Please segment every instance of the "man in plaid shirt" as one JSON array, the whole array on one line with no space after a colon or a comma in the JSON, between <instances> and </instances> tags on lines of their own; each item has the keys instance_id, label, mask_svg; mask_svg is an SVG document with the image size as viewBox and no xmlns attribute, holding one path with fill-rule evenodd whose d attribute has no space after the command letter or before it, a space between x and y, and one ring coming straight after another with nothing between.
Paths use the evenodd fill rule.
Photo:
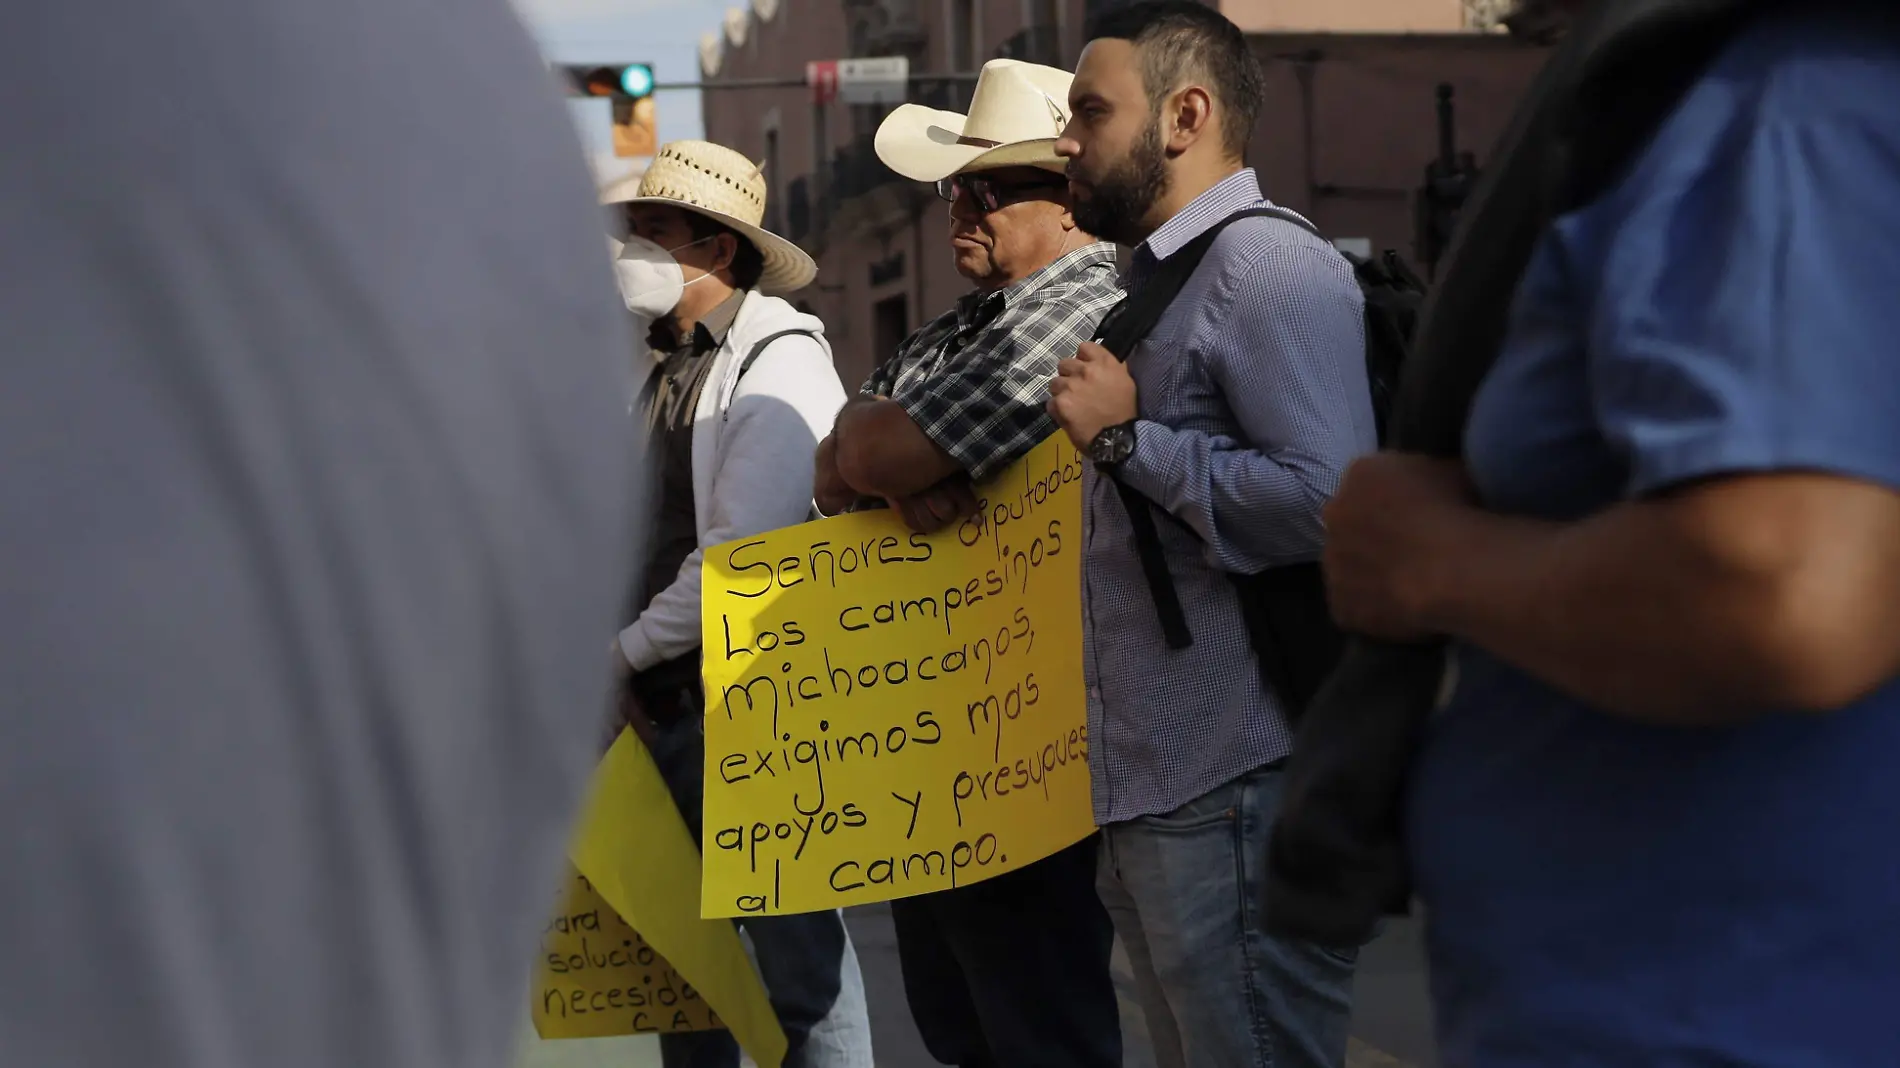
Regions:
<instances>
[{"instance_id":1,"label":"man in plaid shirt","mask_svg":"<svg viewBox=\"0 0 1900 1068\"><path fill-rule=\"evenodd\" d=\"M1070 229L1069 244L1078 246L1029 272L977 274L965 261L988 267L991 248L962 244L953 236L960 272L978 284L976 289L903 342L894 356L880 365L839 420L834 442L850 442L836 462L855 494L895 501L914 528L931 531L962 511L929 507L952 499L1013 463L1057 429L1045 409L1052 370L1080 342L1091 338L1098 322L1122 295L1115 283L1115 248ZM1066 186L1032 177L1028 185L1009 186L992 177L1008 196L1025 195L1014 207L1065 210ZM969 198L960 195L952 208L953 221Z\"/></svg>"},{"instance_id":2,"label":"man in plaid shirt","mask_svg":"<svg viewBox=\"0 0 1900 1068\"><path fill-rule=\"evenodd\" d=\"M1045 408L1056 365L1090 337L1119 297L1114 248L1077 228L1053 140L1066 122L1067 72L1002 59L985 66L968 117L906 105L889 116L876 141L880 157L896 172L932 182L949 205L950 241L958 270L976 286L951 309L908 338L839 415L833 433L819 446L814 497L827 514L881 501L900 510L913 530L934 531L975 511L974 488L1057 431ZM984 882L891 903L908 1000L924 1042L936 1060L955 1065L1118 1066L1122 1063L1117 999L1109 970L1114 928L1096 892L1096 840L1092 837L1035 864Z\"/></svg>"}]
</instances>

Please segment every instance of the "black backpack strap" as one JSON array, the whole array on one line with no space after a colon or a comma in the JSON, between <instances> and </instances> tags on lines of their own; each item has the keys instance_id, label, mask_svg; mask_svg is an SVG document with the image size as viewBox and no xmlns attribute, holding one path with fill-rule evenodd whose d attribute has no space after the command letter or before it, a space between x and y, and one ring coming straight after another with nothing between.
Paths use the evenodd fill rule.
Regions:
<instances>
[{"instance_id":1,"label":"black backpack strap","mask_svg":"<svg viewBox=\"0 0 1900 1068\"><path fill-rule=\"evenodd\" d=\"M738 372L738 377L742 379L766 348L772 343L787 336L800 335L816 338L817 334L807 329L793 328L773 333L755 343L743 360Z\"/></svg>"},{"instance_id":2,"label":"black backpack strap","mask_svg":"<svg viewBox=\"0 0 1900 1068\"><path fill-rule=\"evenodd\" d=\"M1318 237L1318 232L1311 223L1294 213L1274 207L1258 207L1240 211L1217 222L1158 264L1104 319L1098 328L1096 340L1121 360L1126 360L1135 346L1150 333L1184 286L1219 235L1228 225L1245 218L1268 217L1294 223Z\"/></svg>"},{"instance_id":3,"label":"black backpack strap","mask_svg":"<svg viewBox=\"0 0 1900 1068\"><path fill-rule=\"evenodd\" d=\"M1124 362L1137 344L1153 330L1225 227L1243 218L1270 217L1292 222L1318 237L1318 231L1302 217L1282 209L1261 207L1239 211L1214 224L1161 262L1106 316L1097 332L1097 341ZM1155 506L1135 490L1119 480L1113 482L1129 516L1141 567L1155 605L1165 642L1170 649L1183 649L1192 645L1193 637L1168 567L1154 514Z\"/></svg>"},{"instance_id":4,"label":"black backpack strap","mask_svg":"<svg viewBox=\"0 0 1900 1068\"><path fill-rule=\"evenodd\" d=\"M811 330L794 328L776 332L765 337L754 344L742 361L738 373L738 379L742 379L766 348L772 343L788 336L801 335L816 339L817 335ZM808 521L824 518L814 502L807 516Z\"/></svg>"},{"instance_id":5,"label":"black backpack strap","mask_svg":"<svg viewBox=\"0 0 1900 1068\"><path fill-rule=\"evenodd\" d=\"M1166 561L1152 507L1140 493L1118 480L1112 480L1131 521L1139 561L1157 611L1165 642L1169 648L1179 650L1192 646L1193 637Z\"/></svg>"}]
</instances>

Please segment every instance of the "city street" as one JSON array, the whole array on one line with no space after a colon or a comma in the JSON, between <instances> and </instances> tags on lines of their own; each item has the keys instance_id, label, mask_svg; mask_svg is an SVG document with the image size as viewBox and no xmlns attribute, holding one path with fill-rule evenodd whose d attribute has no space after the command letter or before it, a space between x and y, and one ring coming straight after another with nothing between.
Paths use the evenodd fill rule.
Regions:
<instances>
[{"instance_id":1,"label":"city street","mask_svg":"<svg viewBox=\"0 0 1900 1068\"><path fill-rule=\"evenodd\" d=\"M1434 1068L1421 932L1416 918L1395 922L1363 955L1356 987L1356 1014L1346 1068ZM894 937L887 906L879 905L850 910L847 915L865 975L878 1068L931 1068L935 1063L922 1048L905 1003ZM528 1040L516 1068L659 1068L656 1039L639 1038L544 1043ZM1126 1068L1153 1068L1153 1062L1126 962L1118 954L1116 982L1121 990Z\"/></svg>"}]
</instances>

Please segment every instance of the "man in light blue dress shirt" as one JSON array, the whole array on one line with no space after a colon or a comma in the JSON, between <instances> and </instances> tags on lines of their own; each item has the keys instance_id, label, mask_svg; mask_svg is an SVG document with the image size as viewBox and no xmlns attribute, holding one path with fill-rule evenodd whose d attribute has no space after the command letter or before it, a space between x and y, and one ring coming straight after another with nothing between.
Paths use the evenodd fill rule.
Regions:
<instances>
[{"instance_id":1,"label":"man in light blue dress shirt","mask_svg":"<svg viewBox=\"0 0 1900 1068\"><path fill-rule=\"evenodd\" d=\"M1087 527L1084 583L1093 801L1104 835L1101 891L1130 954L1161 1065L1252 1065L1304 1068L1343 1063L1355 954L1268 936L1255 887L1290 739L1287 710L1262 681L1230 575L1316 560L1322 547L1319 515L1349 462L1377 445L1364 360L1363 298L1346 259L1293 220L1255 217L1228 225L1146 340L1122 363L1092 343L1059 368L1050 408L1065 431L1096 462L1085 481ZM1131 290L1190 241L1233 214L1268 203L1242 157L1261 99L1261 75L1240 31L1218 13L1196 3L1167 0L1114 11L1093 28L1071 92L1073 119L1057 147L1069 161L1076 214L1093 232L1136 248L1128 279ZM1193 640L1185 649L1168 647L1116 482L1131 487L1175 521L1156 524Z\"/></svg>"}]
</instances>

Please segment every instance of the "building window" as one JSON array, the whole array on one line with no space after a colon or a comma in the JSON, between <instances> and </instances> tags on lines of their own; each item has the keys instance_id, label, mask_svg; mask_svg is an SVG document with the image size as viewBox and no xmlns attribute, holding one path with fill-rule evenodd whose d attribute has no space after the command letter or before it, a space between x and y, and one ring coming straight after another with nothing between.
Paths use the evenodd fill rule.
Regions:
<instances>
[{"instance_id":1,"label":"building window","mask_svg":"<svg viewBox=\"0 0 1900 1068\"><path fill-rule=\"evenodd\" d=\"M782 234L794 242L802 242L812 234L811 191L808 176L800 176L787 183L784 194L785 198L782 214L788 228Z\"/></svg>"},{"instance_id":2,"label":"building window","mask_svg":"<svg viewBox=\"0 0 1900 1068\"><path fill-rule=\"evenodd\" d=\"M977 49L976 5L975 0L951 0L949 7L950 28L949 41L950 50L949 69L953 72L973 72L978 68Z\"/></svg>"},{"instance_id":3,"label":"building window","mask_svg":"<svg viewBox=\"0 0 1900 1068\"><path fill-rule=\"evenodd\" d=\"M831 156L832 152L828 118L829 111L826 106L813 104L811 128L812 136L812 180L810 184L810 201L814 207L813 228L819 230L824 229L827 219L825 211L826 198L828 194Z\"/></svg>"},{"instance_id":4,"label":"building window","mask_svg":"<svg viewBox=\"0 0 1900 1068\"><path fill-rule=\"evenodd\" d=\"M1055 21L1054 7L1039 0L1025 3L1025 11L1031 20L1027 25L1002 43L995 52L998 57L1051 66L1060 66L1060 28Z\"/></svg>"},{"instance_id":5,"label":"building window","mask_svg":"<svg viewBox=\"0 0 1900 1068\"><path fill-rule=\"evenodd\" d=\"M765 228L774 233L783 234L782 185L780 178L779 130L775 127L766 129L764 136L764 158L761 165L767 188L765 220Z\"/></svg>"},{"instance_id":6,"label":"building window","mask_svg":"<svg viewBox=\"0 0 1900 1068\"><path fill-rule=\"evenodd\" d=\"M894 108L889 104L850 104L851 126L854 139L870 144L885 116Z\"/></svg>"},{"instance_id":7,"label":"building window","mask_svg":"<svg viewBox=\"0 0 1900 1068\"><path fill-rule=\"evenodd\" d=\"M905 295L897 295L875 303L873 310L873 352L875 360L880 364L894 357L898 348L909 334L907 316L907 301Z\"/></svg>"}]
</instances>

